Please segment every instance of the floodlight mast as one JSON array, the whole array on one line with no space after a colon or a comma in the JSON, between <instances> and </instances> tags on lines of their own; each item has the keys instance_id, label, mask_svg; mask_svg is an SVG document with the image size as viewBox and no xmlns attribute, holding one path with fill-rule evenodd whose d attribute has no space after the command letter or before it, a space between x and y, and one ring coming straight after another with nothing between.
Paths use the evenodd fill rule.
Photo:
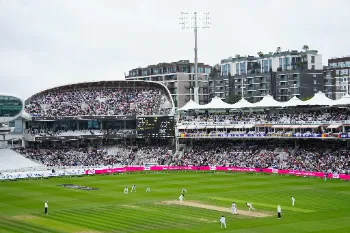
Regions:
<instances>
[{"instance_id":1,"label":"floodlight mast","mask_svg":"<svg viewBox=\"0 0 350 233\"><path fill-rule=\"evenodd\" d=\"M199 28L200 28L204 29L209 28L210 22L209 23L210 18L208 12L204 13L196 12L188 13L190 12L181 12L181 16L183 16L179 19L181 20L180 24L182 25L182 29L194 29L195 41L195 46L194 50L195 56L194 60L195 62L195 77L194 98L194 102L198 104L199 104L199 95L198 74L198 55L197 36L197 32Z\"/></svg>"}]
</instances>

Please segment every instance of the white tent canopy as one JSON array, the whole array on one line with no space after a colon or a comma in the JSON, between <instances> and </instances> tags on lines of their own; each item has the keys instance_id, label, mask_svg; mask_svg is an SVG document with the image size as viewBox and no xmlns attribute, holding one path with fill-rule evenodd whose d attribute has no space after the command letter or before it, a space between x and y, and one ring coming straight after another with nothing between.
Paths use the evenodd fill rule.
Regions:
<instances>
[{"instance_id":1,"label":"white tent canopy","mask_svg":"<svg viewBox=\"0 0 350 233\"><path fill-rule=\"evenodd\" d=\"M202 106L196 103L192 100L191 100L185 104L182 108L178 109L180 111L185 111L194 109L198 109Z\"/></svg>"},{"instance_id":2,"label":"white tent canopy","mask_svg":"<svg viewBox=\"0 0 350 233\"><path fill-rule=\"evenodd\" d=\"M334 104L337 105L350 105L350 95L348 94L345 95L340 99L334 101Z\"/></svg>"},{"instance_id":3,"label":"white tent canopy","mask_svg":"<svg viewBox=\"0 0 350 233\"><path fill-rule=\"evenodd\" d=\"M246 100L246 99L243 98L241 99L236 103L232 105L232 108L236 109L245 108L250 108L254 107L254 104L251 103Z\"/></svg>"},{"instance_id":4,"label":"white tent canopy","mask_svg":"<svg viewBox=\"0 0 350 233\"><path fill-rule=\"evenodd\" d=\"M290 100L286 102L282 102L282 106L285 107L289 107L300 106L305 105L305 102L301 100L295 96L294 97L290 99Z\"/></svg>"},{"instance_id":5,"label":"white tent canopy","mask_svg":"<svg viewBox=\"0 0 350 233\"><path fill-rule=\"evenodd\" d=\"M267 95L265 96L264 96L262 100L258 102L253 105L255 107L282 107L283 105L283 103L276 101L271 95Z\"/></svg>"},{"instance_id":6,"label":"white tent canopy","mask_svg":"<svg viewBox=\"0 0 350 233\"><path fill-rule=\"evenodd\" d=\"M323 93L321 92L317 92L319 93L315 93L315 94L310 100L304 101L304 104L307 105L312 105L327 106L331 106L335 105L335 101L330 99Z\"/></svg>"},{"instance_id":7,"label":"white tent canopy","mask_svg":"<svg viewBox=\"0 0 350 233\"><path fill-rule=\"evenodd\" d=\"M232 105L227 103L223 101L222 100L222 99L218 97L214 97L211 101L211 102L205 105L199 105L201 106L197 109L232 109L233 107Z\"/></svg>"}]
</instances>

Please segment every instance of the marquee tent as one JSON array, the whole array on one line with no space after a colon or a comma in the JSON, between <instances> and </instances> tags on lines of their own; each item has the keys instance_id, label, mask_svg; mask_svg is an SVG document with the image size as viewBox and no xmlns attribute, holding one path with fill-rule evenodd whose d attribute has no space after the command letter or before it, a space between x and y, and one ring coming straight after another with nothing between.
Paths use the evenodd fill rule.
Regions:
<instances>
[{"instance_id":1,"label":"marquee tent","mask_svg":"<svg viewBox=\"0 0 350 233\"><path fill-rule=\"evenodd\" d=\"M178 109L180 111L185 111L189 110L201 108L199 107L202 106L196 103L192 100L191 100L185 104L182 108Z\"/></svg>"},{"instance_id":2,"label":"marquee tent","mask_svg":"<svg viewBox=\"0 0 350 233\"><path fill-rule=\"evenodd\" d=\"M295 96L294 97L290 99L290 100L286 102L282 102L282 106L284 107L288 107L301 106L305 105L305 102L301 100Z\"/></svg>"},{"instance_id":3,"label":"marquee tent","mask_svg":"<svg viewBox=\"0 0 350 233\"><path fill-rule=\"evenodd\" d=\"M345 95L341 98L337 100L334 101L334 104L337 105L350 105L350 95L348 94Z\"/></svg>"},{"instance_id":4,"label":"marquee tent","mask_svg":"<svg viewBox=\"0 0 350 233\"><path fill-rule=\"evenodd\" d=\"M232 105L232 108L235 109L246 108L250 108L254 107L254 104L251 103L246 100L246 99L243 98L241 99L236 103Z\"/></svg>"},{"instance_id":5,"label":"marquee tent","mask_svg":"<svg viewBox=\"0 0 350 233\"><path fill-rule=\"evenodd\" d=\"M305 105L311 105L328 106L332 106L336 104L334 100L332 100L325 96L325 94L321 92L317 92L319 93L315 93L315 94L310 100L304 101Z\"/></svg>"},{"instance_id":6,"label":"marquee tent","mask_svg":"<svg viewBox=\"0 0 350 233\"><path fill-rule=\"evenodd\" d=\"M270 95L265 95L267 96L264 96L262 100L254 104L253 103L253 107L282 107L283 105L282 103L277 101Z\"/></svg>"}]
</instances>

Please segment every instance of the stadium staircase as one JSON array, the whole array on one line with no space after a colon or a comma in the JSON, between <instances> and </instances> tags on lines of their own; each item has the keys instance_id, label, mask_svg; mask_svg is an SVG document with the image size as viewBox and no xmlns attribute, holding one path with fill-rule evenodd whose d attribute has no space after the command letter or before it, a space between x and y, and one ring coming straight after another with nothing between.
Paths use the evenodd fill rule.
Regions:
<instances>
[{"instance_id":1,"label":"stadium staircase","mask_svg":"<svg viewBox=\"0 0 350 233\"><path fill-rule=\"evenodd\" d=\"M26 158L18 153L10 149L0 149L0 171L19 170L27 168L40 168L44 167L43 165Z\"/></svg>"}]
</instances>

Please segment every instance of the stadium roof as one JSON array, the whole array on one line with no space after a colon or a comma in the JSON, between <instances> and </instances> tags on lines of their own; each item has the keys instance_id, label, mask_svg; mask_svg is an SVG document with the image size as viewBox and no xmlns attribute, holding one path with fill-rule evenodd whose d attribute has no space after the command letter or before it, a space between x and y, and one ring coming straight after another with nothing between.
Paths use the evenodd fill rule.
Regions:
<instances>
[{"instance_id":1,"label":"stadium roof","mask_svg":"<svg viewBox=\"0 0 350 233\"><path fill-rule=\"evenodd\" d=\"M254 104L253 103L254 107L262 107L260 108L269 107L283 107L283 103L281 102L276 101L271 95L268 95L264 96L262 100Z\"/></svg>"},{"instance_id":2,"label":"stadium roof","mask_svg":"<svg viewBox=\"0 0 350 233\"><path fill-rule=\"evenodd\" d=\"M319 92L314 95L314 97L307 101L303 101L294 96L293 98L286 102L280 102L275 100L271 95L267 95L260 101L256 103L251 103L244 99L244 98L234 104L230 104L226 103L217 97L213 98L211 102L205 105L201 105L195 104L192 100L186 104L183 108L177 109L180 111L184 111L194 109L230 109L253 108L267 108L271 107L280 108L285 107L308 106L329 106L346 105L350 105L350 95L346 95L342 98L335 101L326 97L324 93Z\"/></svg>"},{"instance_id":3,"label":"stadium roof","mask_svg":"<svg viewBox=\"0 0 350 233\"><path fill-rule=\"evenodd\" d=\"M337 103L333 100L332 100L325 96L325 94L321 92L317 92L319 93L315 93L315 94L311 99L304 102L306 104L304 105L319 106L332 106L336 104Z\"/></svg>"},{"instance_id":4,"label":"stadium roof","mask_svg":"<svg viewBox=\"0 0 350 233\"><path fill-rule=\"evenodd\" d=\"M241 99L236 103L231 106L235 109L247 108L250 108L254 107L254 104L251 103L246 100L246 99L243 98Z\"/></svg>"},{"instance_id":5,"label":"stadium roof","mask_svg":"<svg viewBox=\"0 0 350 233\"><path fill-rule=\"evenodd\" d=\"M200 106L200 109L231 109L233 108L231 104L225 103L227 102L222 101L222 99L218 97L214 97L211 101L211 102L205 105Z\"/></svg>"},{"instance_id":6,"label":"stadium roof","mask_svg":"<svg viewBox=\"0 0 350 233\"><path fill-rule=\"evenodd\" d=\"M335 103L335 105L350 105L350 95L348 94L345 95L340 99L334 101Z\"/></svg>"},{"instance_id":7,"label":"stadium roof","mask_svg":"<svg viewBox=\"0 0 350 233\"><path fill-rule=\"evenodd\" d=\"M290 107L301 106L305 105L305 101L300 100L300 99L295 96L294 97L289 100L289 101L281 103L283 104L283 107Z\"/></svg>"}]
</instances>

